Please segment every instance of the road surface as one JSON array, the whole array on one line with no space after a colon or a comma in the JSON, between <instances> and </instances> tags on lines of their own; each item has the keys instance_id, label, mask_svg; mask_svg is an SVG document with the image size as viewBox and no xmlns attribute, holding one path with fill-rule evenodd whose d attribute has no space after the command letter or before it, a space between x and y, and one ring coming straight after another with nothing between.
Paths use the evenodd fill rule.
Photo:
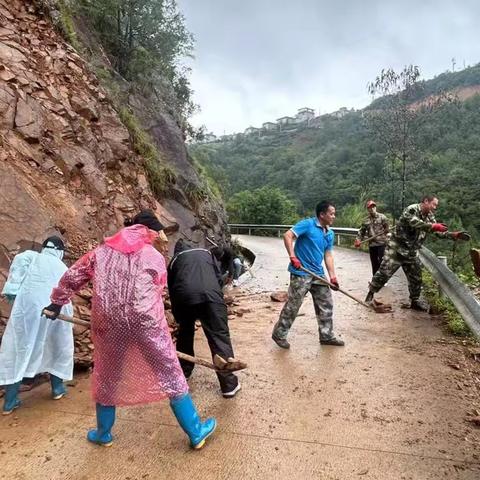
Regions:
<instances>
[{"instance_id":1,"label":"road surface","mask_svg":"<svg viewBox=\"0 0 480 480\"><path fill-rule=\"evenodd\" d=\"M399 308L408 298L405 281L399 274L382 293L384 299L394 303L395 313L379 315L364 309L335 292L335 331L347 342L344 348L319 345L311 300L308 296L288 338L293 347L288 351L280 350L270 339L271 331L281 307L257 292L287 288L286 253L279 239L241 236L240 240L257 254L254 270L255 278L243 283L243 291L258 294L242 297L242 307L250 311L230 321L237 356L249 363L249 369L239 374L243 388L235 399L226 400L219 395L216 379L210 371L197 367L190 381L192 394L202 414L216 415L219 427L202 451L191 451L166 402L142 407L120 409L114 430L115 444L108 449L88 444L85 439L86 430L95 424L94 409L89 394L89 378L81 378L66 398L56 402L49 399L49 386L43 385L22 395L25 404L14 415L0 418L0 478L9 480L38 478L87 480L230 479L480 479L480 431L466 421L466 416L480 407L477 384L449 364L461 353L444 335L435 317ZM354 251L336 249L338 277L342 286L359 295L364 295L370 274L368 256ZM197 332L197 352L208 357L205 339Z\"/></svg>"}]
</instances>

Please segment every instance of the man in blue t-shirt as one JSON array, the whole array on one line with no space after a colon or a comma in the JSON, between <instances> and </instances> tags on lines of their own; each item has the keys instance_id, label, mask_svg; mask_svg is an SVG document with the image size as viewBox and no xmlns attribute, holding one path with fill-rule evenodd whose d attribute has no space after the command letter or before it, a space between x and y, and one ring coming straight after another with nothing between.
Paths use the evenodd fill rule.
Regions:
<instances>
[{"instance_id":1,"label":"man in blue t-shirt","mask_svg":"<svg viewBox=\"0 0 480 480\"><path fill-rule=\"evenodd\" d=\"M282 310L279 319L272 332L272 339L282 348L289 349L290 345L286 338L302 304L305 295L310 292L312 296L318 324L320 343L324 345L344 346L344 342L333 335L333 303L330 288L301 269L302 267L319 276L326 278L322 263L324 263L331 283L338 288L338 283L335 273L333 254L334 232L330 228L335 218L335 207L331 202L323 201L316 206L316 217L305 219L299 222L284 234L284 243L290 259L290 264L288 269L290 273L290 283L287 301Z\"/></svg>"}]
</instances>

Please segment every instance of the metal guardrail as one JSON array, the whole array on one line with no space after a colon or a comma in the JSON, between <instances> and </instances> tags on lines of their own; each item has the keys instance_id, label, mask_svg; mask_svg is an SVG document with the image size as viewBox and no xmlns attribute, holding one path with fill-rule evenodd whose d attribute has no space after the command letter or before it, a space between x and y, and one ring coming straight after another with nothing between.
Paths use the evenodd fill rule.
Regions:
<instances>
[{"instance_id":1,"label":"metal guardrail","mask_svg":"<svg viewBox=\"0 0 480 480\"><path fill-rule=\"evenodd\" d=\"M231 230L237 230L231 233L240 233L240 230L247 231L250 236L251 232L257 230L269 230L276 231L279 238L282 231L286 231L290 229L293 225L267 224L228 224ZM356 236L359 230L355 228L331 227L337 236L337 244L340 245L340 236Z\"/></svg>"},{"instance_id":2,"label":"metal guardrail","mask_svg":"<svg viewBox=\"0 0 480 480\"><path fill-rule=\"evenodd\" d=\"M420 259L425 267L430 273L445 294L452 302L470 329L476 336L480 337L480 304L476 298L472 293L444 263L440 260L429 250L425 247L422 247L419 253Z\"/></svg>"},{"instance_id":3,"label":"metal guardrail","mask_svg":"<svg viewBox=\"0 0 480 480\"><path fill-rule=\"evenodd\" d=\"M435 256L435 254L425 247L422 247L419 253L420 259L425 268L429 271L444 293L452 302L472 332L478 337L480 337L480 303L473 294L448 267L445 263ZM238 234L240 230L248 231L249 236L254 230L277 230L279 238L281 232L290 229L293 225L279 225L269 224L265 225L255 224L229 224L230 229L236 229ZM340 238L342 235L349 236L356 236L358 229L354 228L332 227L337 236L337 244L340 244Z\"/></svg>"}]
</instances>

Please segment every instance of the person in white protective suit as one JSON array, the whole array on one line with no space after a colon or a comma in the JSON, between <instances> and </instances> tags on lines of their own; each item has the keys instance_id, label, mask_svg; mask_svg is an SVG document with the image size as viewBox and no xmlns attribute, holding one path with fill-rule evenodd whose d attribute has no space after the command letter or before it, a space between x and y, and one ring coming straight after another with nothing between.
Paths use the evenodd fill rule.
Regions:
<instances>
[{"instance_id":1,"label":"person in white protective suit","mask_svg":"<svg viewBox=\"0 0 480 480\"><path fill-rule=\"evenodd\" d=\"M11 265L7 281L4 286L2 293L13 306L0 346L0 385L5 385L5 393L3 414L7 415L20 406L18 392L23 378L31 378L40 373L50 373L53 400L58 400L67 393L63 381L73 379L73 357L74 349L72 325L60 320L51 320L42 315L42 308L49 303L51 292L67 269L62 260L65 248L62 240L58 237L52 236L45 240L40 253L29 250L15 256ZM63 306L62 313L72 316L73 312L72 305Z\"/></svg>"}]
</instances>

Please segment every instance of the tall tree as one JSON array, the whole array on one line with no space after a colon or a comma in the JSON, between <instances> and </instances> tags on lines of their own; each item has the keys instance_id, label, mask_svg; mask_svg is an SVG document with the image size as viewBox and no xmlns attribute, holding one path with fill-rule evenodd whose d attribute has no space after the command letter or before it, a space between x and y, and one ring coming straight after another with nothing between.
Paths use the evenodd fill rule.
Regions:
<instances>
[{"instance_id":1,"label":"tall tree","mask_svg":"<svg viewBox=\"0 0 480 480\"><path fill-rule=\"evenodd\" d=\"M380 105L373 104L372 108L366 111L367 125L383 146L385 153L385 170L386 178L390 186L390 206L395 216L399 213L399 208L405 209L407 185L411 175L415 172L421 162L416 140L420 107L414 103L423 88L423 83L419 82L420 72L418 66L408 65L399 74L392 69L384 69L374 81L368 84L368 91L374 98L383 97Z\"/></svg>"}]
</instances>

